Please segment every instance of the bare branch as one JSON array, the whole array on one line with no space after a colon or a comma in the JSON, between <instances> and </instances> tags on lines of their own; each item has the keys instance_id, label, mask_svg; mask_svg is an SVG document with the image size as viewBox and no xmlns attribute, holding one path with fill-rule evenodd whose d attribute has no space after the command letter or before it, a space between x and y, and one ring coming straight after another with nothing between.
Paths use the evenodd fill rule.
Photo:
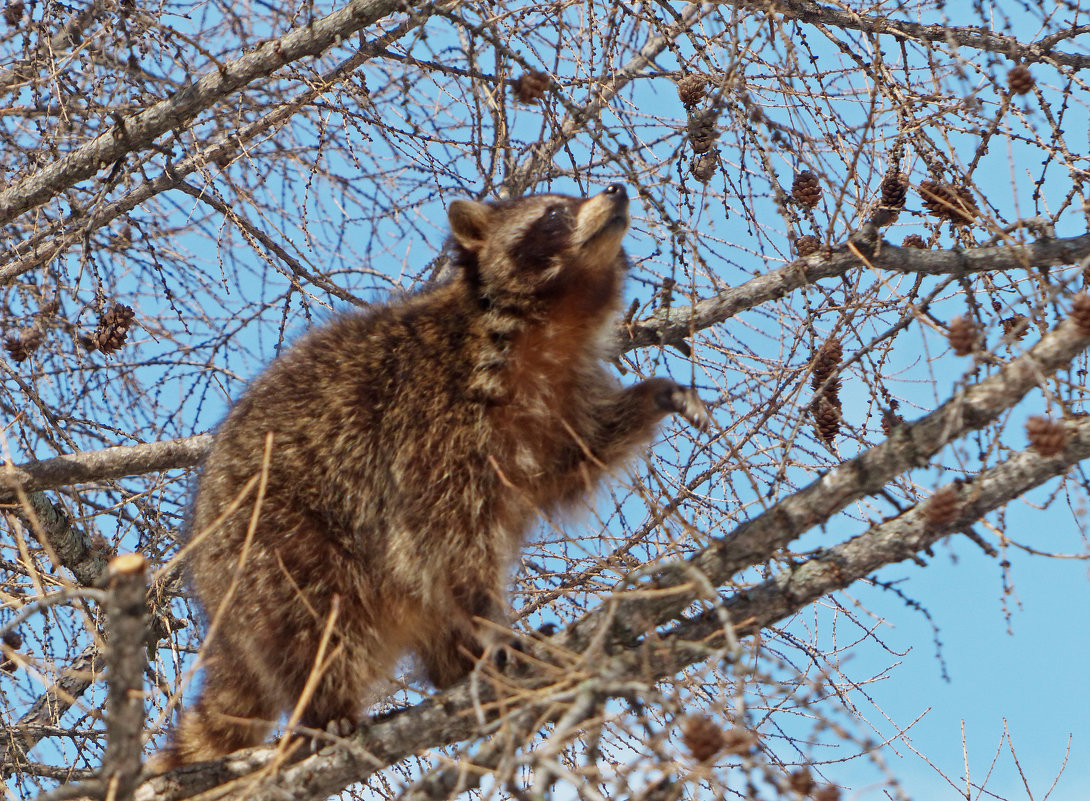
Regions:
<instances>
[{"instance_id":1,"label":"bare branch","mask_svg":"<svg viewBox=\"0 0 1090 801\"><path fill-rule=\"evenodd\" d=\"M27 492L34 492L66 485L106 480L198 465L211 446L212 435L204 434L185 438L128 446L117 446L101 450L60 456L15 466L9 465L0 468L0 481L10 490L18 487Z\"/></svg>"},{"instance_id":2,"label":"bare branch","mask_svg":"<svg viewBox=\"0 0 1090 801\"><path fill-rule=\"evenodd\" d=\"M310 24L293 30L278 39L267 41L253 52L217 66L189 87L139 113L121 120L104 133L0 193L0 224L6 223L49 198L104 169L125 155L148 146L164 133L185 126L200 113L256 80L267 76L295 61L318 54L385 16L406 6L395 0L350 0L347 5Z\"/></svg>"},{"instance_id":3,"label":"bare branch","mask_svg":"<svg viewBox=\"0 0 1090 801\"><path fill-rule=\"evenodd\" d=\"M836 28L859 30L867 33L891 35L899 39L911 39L949 44L1002 54L1015 61L1046 61L1075 69L1083 69L1090 66L1090 56L1052 51L1052 41L1025 44L1013 36L989 31L982 28L939 25L927 25L906 20L857 13L853 11L824 6L810 0L786 0L776 8L786 17L804 22L821 24Z\"/></svg>"},{"instance_id":4,"label":"bare branch","mask_svg":"<svg viewBox=\"0 0 1090 801\"><path fill-rule=\"evenodd\" d=\"M146 561L140 554L123 554L113 559L109 567L109 594L106 606L108 685L106 726L107 744L102 767L101 780L110 797L123 801L131 799L141 768L144 713L143 675L147 657L148 618L146 599Z\"/></svg>"}]
</instances>

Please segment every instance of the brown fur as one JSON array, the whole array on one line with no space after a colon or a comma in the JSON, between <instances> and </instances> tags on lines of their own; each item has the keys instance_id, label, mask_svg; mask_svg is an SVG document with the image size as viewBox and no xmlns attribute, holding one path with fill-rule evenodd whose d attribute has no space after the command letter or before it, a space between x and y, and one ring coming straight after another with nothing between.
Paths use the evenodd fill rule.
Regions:
<instances>
[{"instance_id":1,"label":"brown fur","mask_svg":"<svg viewBox=\"0 0 1090 801\"><path fill-rule=\"evenodd\" d=\"M260 743L280 714L294 707L314 669L323 633L336 605L336 618L315 689L300 722L319 729L342 719L358 720L369 693L404 653L414 652L429 680L442 689L462 679L496 633L483 620L505 625L505 584L523 537L537 515L570 506L650 439L661 417L675 411L702 425L705 413L695 393L663 378L621 389L602 366L602 343L617 309L626 261L620 245L628 223L625 188L616 185L589 199L544 195L490 204L455 201L449 211L458 275L453 282L372 311L348 314L308 333L253 382L224 420L203 470L190 527L198 540L189 562L194 588L210 620L223 619L204 646L204 685L200 700L185 713L156 766L160 771ZM246 549L258 489L254 484L233 513L215 523L261 471L269 433L272 451L260 513Z\"/></svg>"}]
</instances>

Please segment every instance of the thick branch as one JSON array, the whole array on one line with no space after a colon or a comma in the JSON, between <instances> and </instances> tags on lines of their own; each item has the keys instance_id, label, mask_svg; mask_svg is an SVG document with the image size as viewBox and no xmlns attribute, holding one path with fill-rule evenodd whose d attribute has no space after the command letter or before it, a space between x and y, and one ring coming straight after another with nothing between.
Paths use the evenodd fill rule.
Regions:
<instances>
[{"instance_id":1,"label":"thick branch","mask_svg":"<svg viewBox=\"0 0 1090 801\"><path fill-rule=\"evenodd\" d=\"M60 456L15 466L0 466L0 487L19 488L31 492L74 484L106 480L198 465L211 446L212 434L203 434L185 438L126 446L121 446Z\"/></svg>"},{"instance_id":2,"label":"thick branch","mask_svg":"<svg viewBox=\"0 0 1090 801\"><path fill-rule=\"evenodd\" d=\"M879 490L895 477L913 466L923 466L943 447L968 432L988 424L1090 345L1090 337L1071 320L1064 320L1024 354L1005 365L997 373L964 390L931 414L895 430L889 439L824 474L804 489L774 504L770 509L739 526L729 537L718 540L683 564L656 571L646 584L637 585L631 599L616 596L613 603L589 615L567 631L562 644L575 651L582 651L606 626L611 629L611 642L625 642L639 637L645 626L672 620L691 602L691 593L684 590L694 572L707 577L713 586L723 585L738 571L763 561L809 529L824 522L851 503Z\"/></svg>"},{"instance_id":3,"label":"thick branch","mask_svg":"<svg viewBox=\"0 0 1090 801\"><path fill-rule=\"evenodd\" d=\"M947 485L945 489L956 492L961 504L955 517L940 526L927 521L927 502L922 503L894 519L875 526L866 532L834 547L822 551L804 562L728 599L723 605L733 621L741 621L736 629L738 636L748 635L789 616L816 600L868 576L881 567L908 559L928 549L945 537L965 529L975 521L1068 470L1071 466L1090 457L1090 420L1081 420L1067 424L1068 442L1062 454L1045 458L1030 450L1018 453L1006 461L981 473L971 481ZM677 626L668 637L677 640L702 641L721 626L718 615L712 610Z\"/></svg>"},{"instance_id":4,"label":"thick branch","mask_svg":"<svg viewBox=\"0 0 1090 801\"><path fill-rule=\"evenodd\" d=\"M186 127L197 115L256 80L267 77L287 64L322 52L395 11L419 5L419 1L407 4L398 0L350 0L344 7L311 24L294 29L280 38L266 42L253 52L218 66L195 83L147 109L123 119L104 133L20 181L0 194L0 225L5 223L112 164L129 152L144 148L168 131Z\"/></svg>"},{"instance_id":5,"label":"thick branch","mask_svg":"<svg viewBox=\"0 0 1090 801\"><path fill-rule=\"evenodd\" d=\"M145 643L148 636L146 561L140 554L122 554L109 564L109 594L106 606L108 685L106 726L107 742L101 777L104 787L108 787L109 797L122 801L131 799L141 768L144 713L143 675L147 656Z\"/></svg>"},{"instance_id":6,"label":"thick branch","mask_svg":"<svg viewBox=\"0 0 1090 801\"><path fill-rule=\"evenodd\" d=\"M790 19L876 34L887 34L897 38L936 42L1001 54L1015 61L1043 61L1079 69L1090 67L1090 56L1053 51L1051 42L1024 44L1013 36L993 32L980 27L951 26L939 24L931 25L864 14L820 5L810 0L784 0L783 4L777 4L775 11Z\"/></svg>"},{"instance_id":7,"label":"thick branch","mask_svg":"<svg viewBox=\"0 0 1090 801\"><path fill-rule=\"evenodd\" d=\"M0 744L0 775L6 778L21 770L21 764L27 761L26 754L67 711L77 697L83 694L93 683L102 665L98 648L92 643L63 672L57 682L49 687L22 716L17 723L4 731L4 737Z\"/></svg>"},{"instance_id":8,"label":"thick branch","mask_svg":"<svg viewBox=\"0 0 1090 801\"><path fill-rule=\"evenodd\" d=\"M916 274L957 276L983 272L1039 268L1075 263L1090 258L1090 233L1074 237L1040 240L1023 245L1004 244L965 250L927 250L899 247L884 242L863 261L850 250L809 256L759 276L739 286L730 288L690 306L662 309L647 319L632 324L618 334L614 351L620 353L636 348L662 344L679 344L695 331L702 330L769 301L780 298L794 290L822 279L842 276L852 269L868 266L883 270Z\"/></svg>"}]
</instances>

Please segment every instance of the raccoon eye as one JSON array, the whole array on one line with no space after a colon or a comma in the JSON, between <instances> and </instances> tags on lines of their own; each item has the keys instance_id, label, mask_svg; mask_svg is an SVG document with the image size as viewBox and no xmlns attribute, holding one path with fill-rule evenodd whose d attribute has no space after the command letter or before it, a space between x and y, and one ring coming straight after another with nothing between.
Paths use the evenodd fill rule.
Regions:
<instances>
[{"instance_id":1,"label":"raccoon eye","mask_svg":"<svg viewBox=\"0 0 1090 801\"><path fill-rule=\"evenodd\" d=\"M571 220L566 206L560 204L556 204L548 207L543 218L547 225L556 225L567 226Z\"/></svg>"},{"instance_id":2,"label":"raccoon eye","mask_svg":"<svg viewBox=\"0 0 1090 801\"><path fill-rule=\"evenodd\" d=\"M536 271L546 268L554 255L568 246L573 224L571 213L565 204L559 203L547 207L536 220L517 241L511 252L514 259L525 270Z\"/></svg>"}]
</instances>

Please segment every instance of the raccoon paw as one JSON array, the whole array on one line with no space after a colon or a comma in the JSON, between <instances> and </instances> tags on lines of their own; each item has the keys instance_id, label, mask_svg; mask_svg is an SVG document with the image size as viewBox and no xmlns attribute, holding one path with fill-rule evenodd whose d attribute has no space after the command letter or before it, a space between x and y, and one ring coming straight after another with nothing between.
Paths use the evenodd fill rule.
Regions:
<instances>
[{"instance_id":1,"label":"raccoon paw","mask_svg":"<svg viewBox=\"0 0 1090 801\"><path fill-rule=\"evenodd\" d=\"M669 413L677 413L693 426L701 430L706 430L710 423L710 416L705 405L695 390L671 382L656 392L654 397L656 405L662 410Z\"/></svg>"}]
</instances>

